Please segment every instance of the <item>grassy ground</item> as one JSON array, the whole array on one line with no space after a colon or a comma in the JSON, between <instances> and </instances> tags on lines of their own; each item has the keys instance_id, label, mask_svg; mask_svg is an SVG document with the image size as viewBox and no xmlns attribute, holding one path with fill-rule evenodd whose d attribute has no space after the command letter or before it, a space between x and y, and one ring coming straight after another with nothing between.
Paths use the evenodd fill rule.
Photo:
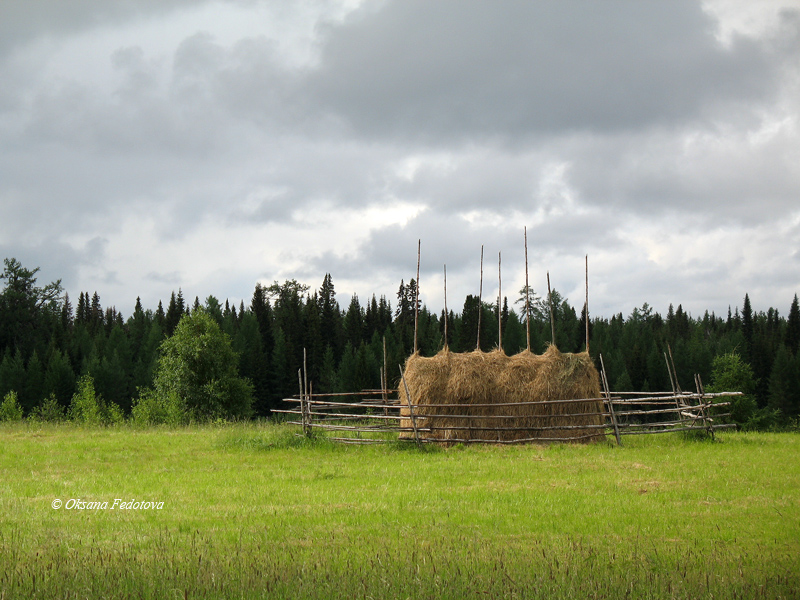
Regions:
<instances>
[{"instance_id":1,"label":"grassy ground","mask_svg":"<svg viewBox=\"0 0 800 600\"><path fill-rule=\"evenodd\" d=\"M697 598L800 598L800 436L796 434L722 434L716 442L692 440L676 435L627 437L624 445L483 447L418 450L409 446L347 447L295 438L288 426L238 425L176 429L87 429L68 425L0 425L0 598L284 598ZM111 509L114 500L163 502L162 509ZM108 509L67 509L68 501L108 502Z\"/></svg>"}]
</instances>

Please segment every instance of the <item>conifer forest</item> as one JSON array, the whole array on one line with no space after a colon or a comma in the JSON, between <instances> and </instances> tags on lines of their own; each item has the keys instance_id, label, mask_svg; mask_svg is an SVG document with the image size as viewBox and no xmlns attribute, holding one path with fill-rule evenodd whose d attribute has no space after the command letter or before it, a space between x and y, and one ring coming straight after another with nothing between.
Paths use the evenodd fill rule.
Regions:
<instances>
[{"instance_id":1,"label":"conifer forest","mask_svg":"<svg viewBox=\"0 0 800 600\"><path fill-rule=\"evenodd\" d=\"M352 297L345 307L337 302L333 278L327 273L318 288L293 280L266 286L256 283L250 301L234 305L219 297L185 298L180 288L155 307L144 307L138 299L132 315L122 315L113 307L103 305L99 292L80 291L75 299L57 282L39 286L36 268L28 268L13 259L5 259L0 286L0 400L13 391L26 418L52 409L66 411L83 380L90 376L97 396L129 415L137 400L153 388L159 356L185 315L207 313L229 340L240 376L249 381L252 401L248 416L265 417L287 397L297 393L297 376L305 350L309 376L316 392L349 392L379 388L385 343L390 385L414 347L416 280L400 281L395 297ZM748 295L725 315L690 315L678 304L662 316L645 303L628 314L589 318L590 352L597 363L602 353L612 391L665 391L671 387L664 354L671 351L681 389L693 389L696 372L709 389L745 392L733 418L744 427L758 429L796 427L800 408L800 312L797 295L787 299L786 306L757 312L753 310ZM446 328L448 346L454 353L475 350L480 312L480 347L487 352L498 345L498 326L502 326L502 346L508 355L527 347L524 288L514 297L503 299L502 306L467 295L460 310L436 314L423 305L418 307L418 343L421 354L431 356L443 347ZM555 290L551 293L556 345L563 353L585 350L585 311ZM552 340L548 297L529 290L531 350L541 354Z\"/></svg>"}]
</instances>

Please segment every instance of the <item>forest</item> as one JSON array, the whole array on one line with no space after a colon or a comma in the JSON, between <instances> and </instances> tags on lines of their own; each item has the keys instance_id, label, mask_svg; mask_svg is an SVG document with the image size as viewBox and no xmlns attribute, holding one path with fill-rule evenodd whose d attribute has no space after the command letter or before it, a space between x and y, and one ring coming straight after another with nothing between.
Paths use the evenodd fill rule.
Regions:
<instances>
[{"instance_id":1,"label":"forest","mask_svg":"<svg viewBox=\"0 0 800 600\"><path fill-rule=\"evenodd\" d=\"M138 298L132 315L125 317L113 307L103 307L98 292L79 292L76 304L58 281L37 287L38 268L28 269L14 259L5 259L0 283L0 400L13 390L25 415L41 414L43 405L67 408L85 376L90 376L98 396L129 414L136 401L152 388L161 352L185 315L207 313L225 335L235 354L239 374L251 383L253 416L266 417L287 397L297 392L297 373L306 352L309 377L316 392L348 392L379 387L385 344L391 385L414 346L415 303L418 297L414 278L400 282L395 297L351 298L346 308L338 303L332 276L326 273L318 289L292 279L266 286L256 282L250 303L236 306L212 296L187 300L180 289L172 293L166 307L144 308ZM686 313L680 304L662 316L646 303L629 314L589 318L590 353L598 365L602 353L612 391L664 391L671 387L664 354L671 351L681 389L694 389L695 372L711 387L746 393L746 400L735 419L743 426L762 429L796 426L800 408L800 310L796 293L785 317L776 309L754 312L747 294L742 305L722 316L706 312L699 318ZM563 353L585 350L586 313L582 305L578 311L556 289L544 296L523 288L515 299L503 298L502 307L468 294L459 312L433 314L423 303L418 306L418 345L422 355L433 355L443 347L446 330L449 350L459 352L474 350L480 338L480 348L487 351L497 347L500 326L503 350L510 355L526 348L525 293L529 299L531 350L542 353L551 341L550 304L553 315L556 345Z\"/></svg>"}]
</instances>

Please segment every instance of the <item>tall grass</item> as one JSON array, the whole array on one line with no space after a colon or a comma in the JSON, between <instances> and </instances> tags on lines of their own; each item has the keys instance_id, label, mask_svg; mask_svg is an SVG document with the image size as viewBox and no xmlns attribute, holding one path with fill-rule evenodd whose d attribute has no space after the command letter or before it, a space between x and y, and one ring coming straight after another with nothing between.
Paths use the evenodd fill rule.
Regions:
<instances>
[{"instance_id":1,"label":"tall grass","mask_svg":"<svg viewBox=\"0 0 800 600\"><path fill-rule=\"evenodd\" d=\"M263 424L154 429L103 428L22 424L0 426L0 598L228 598L469 598L473 597L538 598L693 598L698 597L795 598L800 587L800 436L789 434L722 434L716 443L669 436L626 438L624 445L423 448L405 446L349 447L295 437L292 427ZM53 500L111 501L115 499L164 502L162 510L52 509Z\"/></svg>"}]
</instances>

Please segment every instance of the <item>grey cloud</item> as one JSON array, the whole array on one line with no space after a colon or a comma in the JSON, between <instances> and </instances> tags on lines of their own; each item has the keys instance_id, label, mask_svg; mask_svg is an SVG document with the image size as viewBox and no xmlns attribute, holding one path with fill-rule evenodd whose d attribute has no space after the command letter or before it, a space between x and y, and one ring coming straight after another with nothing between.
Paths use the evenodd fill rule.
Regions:
<instances>
[{"instance_id":1,"label":"grey cloud","mask_svg":"<svg viewBox=\"0 0 800 600\"><path fill-rule=\"evenodd\" d=\"M453 0L433 3L416 0L385 3L379 11L368 7L342 27L331 29L322 51L321 68L309 80L309 90L323 106L344 117L356 130L368 135L390 135L424 140L433 144L449 139L513 137L545 131L572 130L611 131L693 119L719 101L760 99L772 92L776 73L768 64L764 48L741 38L728 50L714 42L712 23L695 1L633 4L629 2L577 3L554 1L530 3L467 3Z\"/></svg>"},{"instance_id":2,"label":"grey cloud","mask_svg":"<svg viewBox=\"0 0 800 600\"><path fill-rule=\"evenodd\" d=\"M177 285L181 282L182 276L181 271L160 272L152 271L145 275L146 280L158 283Z\"/></svg>"},{"instance_id":3,"label":"grey cloud","mask_svg":"<svg viewBox=\"0 0 800 600\"><path fill-rule=\"evenodd\" d=\"M69 35L102 25L122 23L126 20L138 17L163 15L182 7L193 6L197 4L196 0L137 0L133 2L126 0L71 0L67 2L60 0L3 0L0 10L0 56L11 48L42 36L53 35Z\"/></svg>"}]
</instances>

